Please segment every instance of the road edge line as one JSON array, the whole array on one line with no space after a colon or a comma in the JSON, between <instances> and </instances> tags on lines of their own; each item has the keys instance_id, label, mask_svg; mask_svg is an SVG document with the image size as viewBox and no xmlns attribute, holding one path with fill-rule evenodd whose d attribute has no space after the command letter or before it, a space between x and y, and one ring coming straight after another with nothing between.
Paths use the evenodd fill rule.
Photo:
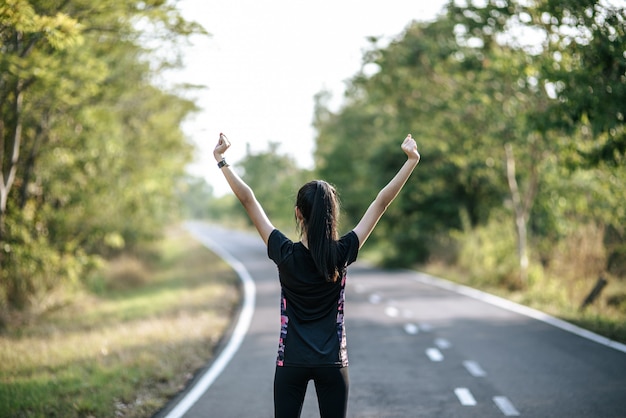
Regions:
<instances>
[{"instance_id":1,"label":"road edge line","mask_svg":"<svg viewBox=\"0 0 626 418\"><path fill-rule=\"evenodd\" d=\"M595 333L558 318L552 316L540 311L485 292L424 273L421 272L411 271L417 275L412 278L421 283L431 285L461 294L522 315L535 319L587 339L625 353L626 353L626 345Z\"/></svg>"},{"instance_id":2,"label":"road edge line","mask_svg":"<svg viewBox=\"0 0 626 418\"><path fill-rule=\"evenodd\" d=\"M208 389L222 372L239 348L249 328L254 312L255 307L256 287L251 276L242 263L210 239L197 233L191 227L185 228L200 242L207 248L215 253L234 269L243 285L243 304L237 323L227 344L206 372L164 418L180 418L187 412Z\"/></svg>"}]
</instances>

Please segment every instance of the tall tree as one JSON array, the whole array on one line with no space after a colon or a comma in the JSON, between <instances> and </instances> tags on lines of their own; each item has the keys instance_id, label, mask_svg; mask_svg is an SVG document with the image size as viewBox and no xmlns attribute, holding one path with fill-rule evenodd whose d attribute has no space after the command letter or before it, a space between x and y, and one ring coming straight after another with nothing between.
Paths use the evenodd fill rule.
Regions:
<instances>
[{"instance_id":1,"label":"tall tree","mask_svg":"<svg viewBox=\"0 0 626 418\"><path fill-rule=\"evenodd\" d=\"M0 222L0 304L24 304L32 295L68 280L77 280L93 256L110 254L123 246L130 247L154 235L160 224L175 212L174 190L177 179L182 175L191 150L180 129L180 122L196 108L192 103L156 87L153 81L153 72L178 63L176 54L158 55L143 45L149 42L170 46L192 33L206 33L199 25L183 20L173 5L160 0L119 2L114 0L94 2L85 0L39 1L11 0L0 6L1 71L0 84L0 127L3 203Z\"/></svg>"},{"instance_id":2,"label":"tall tree","mask_svg":"<svg viewBox=\"0 0 626 418\"><path fill-rule=\"evenodd\" d=\"M24 98L30 88L35 84L41 73L46 73L49 65L57 65L57 61L49 51L61 51L82 42L78 22L56 9L47 16L37 14L31 4L25 0L7 0L0 8L0 96L0 109L2 116L0 120L0 243L4 235L6 215L9 194L16 180L25 127ZM39 132L34 135L37 143L45 133ZM40 131L45 129L47 117L44 115Z\"/></svg>"},{"instance_id":3,"label":"tall tree","mask_svg":"<svg viewBox=\"0 0 626 418\"><path fill-rule=\"evenodd\" d=\"M499 0L468 4L461 7L450 1L446 14L434 22L413 24L392 43L381 49L374 44L364 59L364 72L354 77L342 108L334 114L323 107L323 95L319 96L316 125L318 131L316 161L322 176L347 184L345 207L352 217L358 217L375 185L389 177L396 163L392 153L394 141L410 131L416 137L425 157L420 164L419 182L410 182L373 236L393 240L398 251L390 256L404 263L425 259L440 239L447 246L450 231L463 229L465 219L470 228L487 223L494 213L509 212L517 237L520 278L526 278L532 232L539 237L549 237L552 231L540 229L541 220L550 218L545 200L550 193L558 193L569 179L551 175L564 169L567 163L593 164L595 155L612 164L622 160L619 138L623 129L620 107L624 103L622 57L622 11L605 9L597 2L520 2ZM565 22L551 16L569 8L591 17ZM585 36L577 40L574 57L561 41L568 32L573 43L572 27ZM585 89L597 90L601 84L604 92L591 101L575 96ZM582 62L598 64L591 68L595 84L586 85ZM610 52L610 58L597 59L593 57L594 48ZM615 216L609 223L619 226L621 217ZM360 157L341 160L340 155ZM528 42L530 38L546 42Z\"/></svg>"},{"instance_id":4,"label":"tall tree","mask_svg":"<svg viewBox=\"0 0 626 418\"><path fill-rule=\"evenodd\" d=\"M308 179L309 174L307 170L299 168L291 156L279 154L279 143L270 143L267 151L253 152L248 147L245 158L241 162L239 166L243 170L242 177L250 186L272 221L279 227L287 232L295 225L295 215L294 211L297 191Z\"/></svg>"},{"instance_id":5,"label":"tall tree","mask_svg":"<svg viewBox=\"0 0 626 418\"><path fill-rule=\"evenodd\" d=\"M602 162L622 166L626 155L625 100L626 92L626 5L618 3L593 0L575 1L542 0L535 2L537 6L529 10L530 19L526 20L527 25L544 33L542 54L541 81L555 99L547 112L536 114L552 126L562 130L571 137L576 137L579 141L570 145L581 155L578 161L581 165L596 166Z\"/></svg>"}]
</instances>

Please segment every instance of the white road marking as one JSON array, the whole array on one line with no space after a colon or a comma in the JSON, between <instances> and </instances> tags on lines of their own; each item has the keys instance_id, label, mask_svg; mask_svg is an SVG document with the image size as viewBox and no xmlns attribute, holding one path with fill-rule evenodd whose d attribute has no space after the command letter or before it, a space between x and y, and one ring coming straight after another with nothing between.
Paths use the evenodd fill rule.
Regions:
<instances>
[{"instance_id":1,"label":"white road marking","mask_svg":"<svg viewBox=\"0 0 626 418\"><path fill-rule=\"evenodd\" d=\"M436 348L428 348L426 351L426 355L428 356L430 360L434 362L438 362L443 361L444 357L442 353Z\"/></svg>"},{"instance_id":2,"label":"white road marking","mask_svg":"<svg viewBox=\"0 0 626 418\"><path fill-rule=\"evenodd\" d=\"M506 397L502 396L497 396L492 399L496 405L501 411L505 416L519 416L520 414L513 405Z\"/></svg>"},{"instance_id":3,"label":"white road marking","mask_svg":"<svg viewBox=\"0 0 626 418\"><path fill-rule=\"evenodd\" d=\"M612 348L619 351L626 353L626 344L620 343L582 328L560 319L551 316L545 313L516 303L497 296L486 293L475 289L422 273L418 273L412 278L418 282L435 286L467 296L490 304L540 321L595 342Z\"/></svg>"},{"instance_id":4,"label":"white road marking","mask_svg":"<svg viewBox=\"0 0 626 418\"><path fill-rule=\"evenodd\" d=\"M381 296L375 293L369 296L369 302L373 304L378 304L381 302L382 298Z\"/></svg>"},{"instance_id":5,"label":"white road marking","mask_svg":"<svg viewBox=\"0 0 626 418\"><path fill-rule=\"evenodd\" d=\"M417 325L410 323L408 323L404 325L404 329L407 334L414 335L418 333L419 331L419 329Z\"/></svg>"},{"instance_id":6,"label":"white road marking","mask_svg":"<svg viewBox=\"0 0 626 418\"><path fill-rule=\"evenodd\" d=\"M390 317L398 317L399 313L399 310L396 308L392 306L387 306L385 309L385 314Z\"/></svg>"},{"instance_id":7,"label":"white road marking","mask_svg":"<svg viewBox=\"0 0 626 418\"><path fill-rule=\"evenodd\" d=\"M465 406L472 406L476 405L476 401L475 399L469 390L470 389L464 388L456 388L454 391L461 404Z\"/></svg>"},{"instance_id":8,"label":"white road marking","mask_svg":"<svg viewBox=\"0 0 626 418\"><path fill-rule=\"evenodd\" d=\"M186 227L192 234L197 239L204 245L228 263L238 275L243 285L243 305L237 323L227 344L224 349L201 378L173 409L166 416L166 418L180 418L188 411L207 390L226 367L239 348L249 328L255 309L256 286L252 278L244 265L219 245L207 237L198 233L188 223Z\"/></svg>"},{"instance_id":9,"label":"white road marking","mask_svg":"<svg viewBox=\"0 0 626 418\"><path fill-rule=\"evenodd\" d=\"M447 340L442 338L438 338L434 340L434 343L438 348L443 350L447 349L451 347L451 343Z\"/></svg>"},{"instance_id":10,"label":"white road marking","mask_svg":"<svg viewBox=\"0 0 626 418\"><path fill-rule=\"evenodd\" d=\"M470 374L475 377L481 377L486 376L486 373L477 362L469 360L463 362L464 367L465 367Z\"/></svg>"},{"instance_id":11,"label":"white road marking","mask_svg":"<svg viewBox=\"0 0 626 418\"><path fill-rule=\"evenodd\" d=\"M420 329L424 332L428 332L432 331L433 327L428 323L420 323L419 325Z\"/></svg>"}]
</instances>

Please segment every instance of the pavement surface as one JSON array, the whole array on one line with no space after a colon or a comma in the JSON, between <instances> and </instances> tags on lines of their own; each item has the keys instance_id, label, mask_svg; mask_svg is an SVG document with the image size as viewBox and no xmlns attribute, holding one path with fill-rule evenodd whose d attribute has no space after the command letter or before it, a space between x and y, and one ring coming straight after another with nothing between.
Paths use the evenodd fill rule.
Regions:
<instances>
[{"instance_id":1,"label":"pavement surface","mask_svg":"<svg viewBox=\"0 0 626 418\"><path fill-rule=\"evenodd\" d=\"M442 417L503 417L508 416L626 418L626 346L586 332L532 310L413 271L373 269L357 261L348 271L345 308L350 380L348 417L359 418ZM273 377L280 325L279 308L280 292L276 267L267 257L264 244L257 235L233 231L202 223L189 223L188 227L199 240L212 247L251 281L246 288L254 294L253 305L240 315L239 321L216 360L182 393L154 417L268 418L273 416ZM319 417L315 392L310 382L302 414L303 418Z\"/></svg>"}]
</instances>

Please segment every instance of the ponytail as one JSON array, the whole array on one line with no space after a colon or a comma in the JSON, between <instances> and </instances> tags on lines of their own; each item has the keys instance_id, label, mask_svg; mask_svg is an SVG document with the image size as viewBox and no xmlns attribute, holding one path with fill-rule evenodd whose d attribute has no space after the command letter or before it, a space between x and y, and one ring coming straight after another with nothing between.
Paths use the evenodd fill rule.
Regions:
<instances>
[{"instance_id":1,"label":"ponytail","mask_svg":"<svg viewBox=\"0 0 626 418\"><path fill-rule=\"evenodd\" d=\"M306 232L309 249L315 264L318 269L325 277L328 282L336 282L340 274L338 265L337 244L338 237L337 230L339 206L335 189L329 184L323 181L313 181L304 185L299 191L296 204L303 216L303 227Z\"/></svg>"}]
</instances>

